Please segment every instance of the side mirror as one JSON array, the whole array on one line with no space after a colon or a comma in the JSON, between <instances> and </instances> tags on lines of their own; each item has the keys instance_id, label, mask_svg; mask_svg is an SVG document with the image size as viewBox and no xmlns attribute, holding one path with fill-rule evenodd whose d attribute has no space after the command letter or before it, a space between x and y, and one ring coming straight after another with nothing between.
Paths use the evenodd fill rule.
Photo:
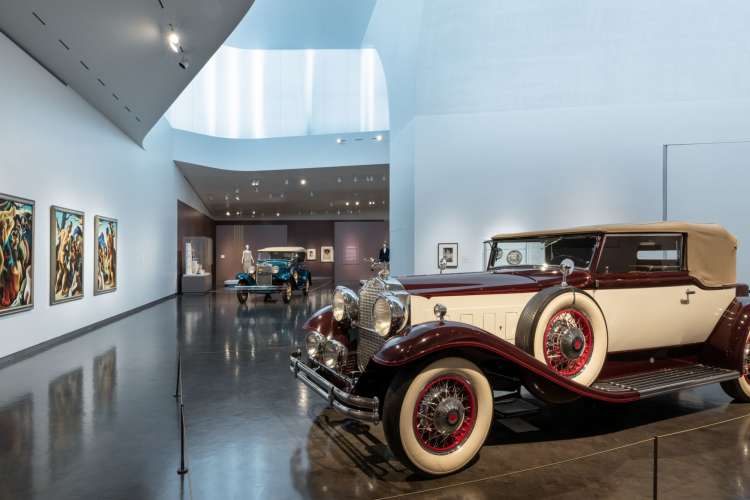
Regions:
<instances>
[{"instance_id":1,"label":"side mirror","mask_svg":"<svg viewBox=\"0 0 750 500\"><path fill-rule=\"evenodd\" d=\"M565 287L568 286L567 279L570 274L574 271L575 267L574 263L571 259L567 258L562 260L560 266L562 274L562 281L561 286Z\"/></svg>"}]
</instances>

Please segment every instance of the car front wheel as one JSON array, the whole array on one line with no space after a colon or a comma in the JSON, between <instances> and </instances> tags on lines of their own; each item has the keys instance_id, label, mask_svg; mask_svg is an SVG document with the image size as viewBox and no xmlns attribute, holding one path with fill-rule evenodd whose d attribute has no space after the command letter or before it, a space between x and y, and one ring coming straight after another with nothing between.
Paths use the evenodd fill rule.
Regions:
<instances>
[{"instance_id":1,"label":"car front wheel","mask_svg":"<svg viewBox=\"0 0 750 500\"><path fill-rule=\"evenodd\" d=\"M237 293L237 298L240 304L244 304L247 302L249 293L245 291L240 291L238 292ZM247 281L243 279L238 282L239 287L240 286L247 286L248 282Z\"/></svg>"},{"instance_id":2,"label":"car front wheel","mask_svg":"<svg viewBox=\"0 0 750 500\"><path fill-rule=\"evenodd\" d=\"M477 454L485 441L493 419L493 400L491 387L481 370L473 363L463 358L449 357L439 359L420 369L404 370L395 377L387 391L384 403L383 420L385 434L389 447L402 462L416 471L433 476L449 474L466 466Z\"/></svg>"},{"instance_id":3,"label":"car front wheel","mask_svg":"<svg viewBox=\"0 0 750 500\"><path fill-rule=\"evenodd\" d=\"M743 356L742 376L738 379L720 383L723 389L730 397L731 397L737 401L745 403L750 403L750 334L749 334L744 345Z\"/></svg>"}]
</instances>

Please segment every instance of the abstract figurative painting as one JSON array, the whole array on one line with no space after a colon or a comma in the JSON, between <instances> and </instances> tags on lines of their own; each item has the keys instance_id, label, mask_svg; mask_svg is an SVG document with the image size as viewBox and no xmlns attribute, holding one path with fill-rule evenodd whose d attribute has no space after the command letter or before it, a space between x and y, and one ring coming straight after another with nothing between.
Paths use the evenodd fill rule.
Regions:
<instances>
[{"instance_id":1,"label":"abstract figurative painting","mask_svg":"<svg viewBox=\"0 0 750 500\"><path fill-rule=\"evenodd\" d=\"M82 212L51 206L50 231L50 254L51 258L50 277L50 301L52 305L79 299L83 297L84 216Z\"/></svg>"},{"instance_id":2,"label":"abstract figurative painting","mask_svg":"<svg viewBox=\"0 0 750 500\"><path fill-rule=\"evenodd\" d=\"M105 293L114 292L117 288L117 253L118 225L117 220L100 216L95 216L94 224L95 228L95 270L94 295Z\"/></svg>"},{"instance_id":3,"label":"abstract figurative painting","mask_svg":"<svg viewBox=\"0 0 750 500\"><path fill-rule=\"evenodd\" d=\"M33 261L34 239L34 201L0 194L0 316L33 308Z\"/></svg>"}]
</instances>

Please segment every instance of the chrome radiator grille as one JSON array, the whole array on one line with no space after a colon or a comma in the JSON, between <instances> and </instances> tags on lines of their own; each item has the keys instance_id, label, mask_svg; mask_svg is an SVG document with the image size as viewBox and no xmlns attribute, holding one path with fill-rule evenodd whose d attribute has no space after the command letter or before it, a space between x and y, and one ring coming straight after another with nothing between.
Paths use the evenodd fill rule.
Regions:
<instances>
[{"instance_id":1,"label":"chrome radiator grille","mask_svg":"<svg viewBox=\"0 0 750 500\"><path fill-rule=\"evenodd\" d=\"M383 338L374 333L374 323L373 310L374 304L379 295L386 290L386 285L381 280L375 279L371 279L366 282L360 290L359 297L359 316L358 327L359 335L357 349L357 363L360 370L364 370L365 367L374 354L380 350L386 339Z\"/></svg>"},{"instance_id":2,"label":"chrome radiator grille","mask_svg":"<svg viewBox=\"0 0 750 500\"><path fill-rule=\"evenodd\" d=\"M385 338L379 336L374 332L360 328L357 349L357 363L360 370L363 371L367 364L374 354L380 350L386 340Z\"/></svg>"},{"instance_id":3,"label":"chrome radiator grille","mask_svg":"<svg viewBox=\"0 0 750 500\"><path fill-rule=\"evenodd\" d=\"M378 296L386 290L386 286L382 281L375 279L371 279L366 282L360 290L359 299L359 321L358 323L360 327L369 330L373 330L374 326L373 307Z\"/></svg>"},{"instance_id":4,"label":"chrome radiator grille","mask_svg":"<svg viewBox=\"0 0 750 500\"><path fill-rule=\"evenodd\" d=\"M256 284L263 286L268 286L272 285L272 266L266 265L260 265L257 267L256 280Z\"/></svg>"}]
</instances>

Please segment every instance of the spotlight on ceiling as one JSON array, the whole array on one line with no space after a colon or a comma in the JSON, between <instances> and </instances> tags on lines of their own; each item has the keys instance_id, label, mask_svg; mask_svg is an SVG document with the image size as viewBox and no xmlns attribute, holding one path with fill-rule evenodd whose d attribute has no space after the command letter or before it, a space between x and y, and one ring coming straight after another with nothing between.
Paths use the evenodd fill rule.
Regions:
<instances>
[{"instance_id":1,"label":"spotlight on ceiling","mask_svg":"<svg viewBox=\"0 0 750 500\"><path fill-rule=\"evenodd\" d=\"M276 212L276 216L279 217L280 216L280 212Z\"/></svg>"},{"instance_id":2,"label":"spotlight on ceiling","mask_svg":"<svg viewBox=\"0 0 750 500\"><path fill-rule=\"evenodd\" d=\"M177 33L172 31L167 35L167 40L170 48L173 52L178 53L180 52L180 39Z\"/></svg>"},{"instance_id":3,"label":"spotlight on ceiling","mask_svg":"<svg viewBox=\"0 0 750 500\"><path fill-rule=\"evenodd\" d=\"M345 203L346 206L349 206L350 204L349 200L348 202L347 200Z\"/></svg>"},{"instance_id":4,"label":"spotlight on ceiling","mask_svg":"<svg viewBox=\"0 0 750 500\"><path fill-rule=\"evenodd\" d=\"M346 142L345 139L339 138L336 139L337 144L342 144Z\"/></svg>"},{"instance_id":5,"label":"spotlight on ceiling","mask_svg":"<svg viewBox=\"0 0 750 500\"><path fill-rule=\"evenodd\" d=\"M375 141L380 142L383 140L383 135L379 135L381 134L377 135L374 138Z\"/></svg>"},{"instance_id":6,"label":"spotlight on ceiling","mask_svg":"<svg viewBox=\"0 0 750 500\"><path fill-rule=\"evenodd\" d=\"M307 184L306 178L305 180L304 178L300 180L300 184L304 186L305 185Z\"/></svg>"},{"instance_id":7,"label":"spotlight on ceiling","mask_svg":"<svg viewBox=\"0 0 750 500\"><path fill-rule=\"evenodd\" d=\"M226 213L226 216L231 216L231 214L228 210Z\"/></svg>"},{"instance_id":8,"label":"spotlight on ceiling","mask_svg":"<svg viewBox=\"0 0 750 500\"><path fill-rule=\"evenodd\" d=\"M360 202L359 201L355 201L355 206L359 206Z\"/></svg>"},{"instance_id":9,"label":"spotlight on ceiling","mask_svg":"<svg viewBox=\"0 0 750 500\"><path fill-rule=\"evenodd\" d=\"M187 70L190 64L190 62L187 56L183 56L180 61L179 64L179 65L183 70Z\"/></svg>"}]
</instances>

